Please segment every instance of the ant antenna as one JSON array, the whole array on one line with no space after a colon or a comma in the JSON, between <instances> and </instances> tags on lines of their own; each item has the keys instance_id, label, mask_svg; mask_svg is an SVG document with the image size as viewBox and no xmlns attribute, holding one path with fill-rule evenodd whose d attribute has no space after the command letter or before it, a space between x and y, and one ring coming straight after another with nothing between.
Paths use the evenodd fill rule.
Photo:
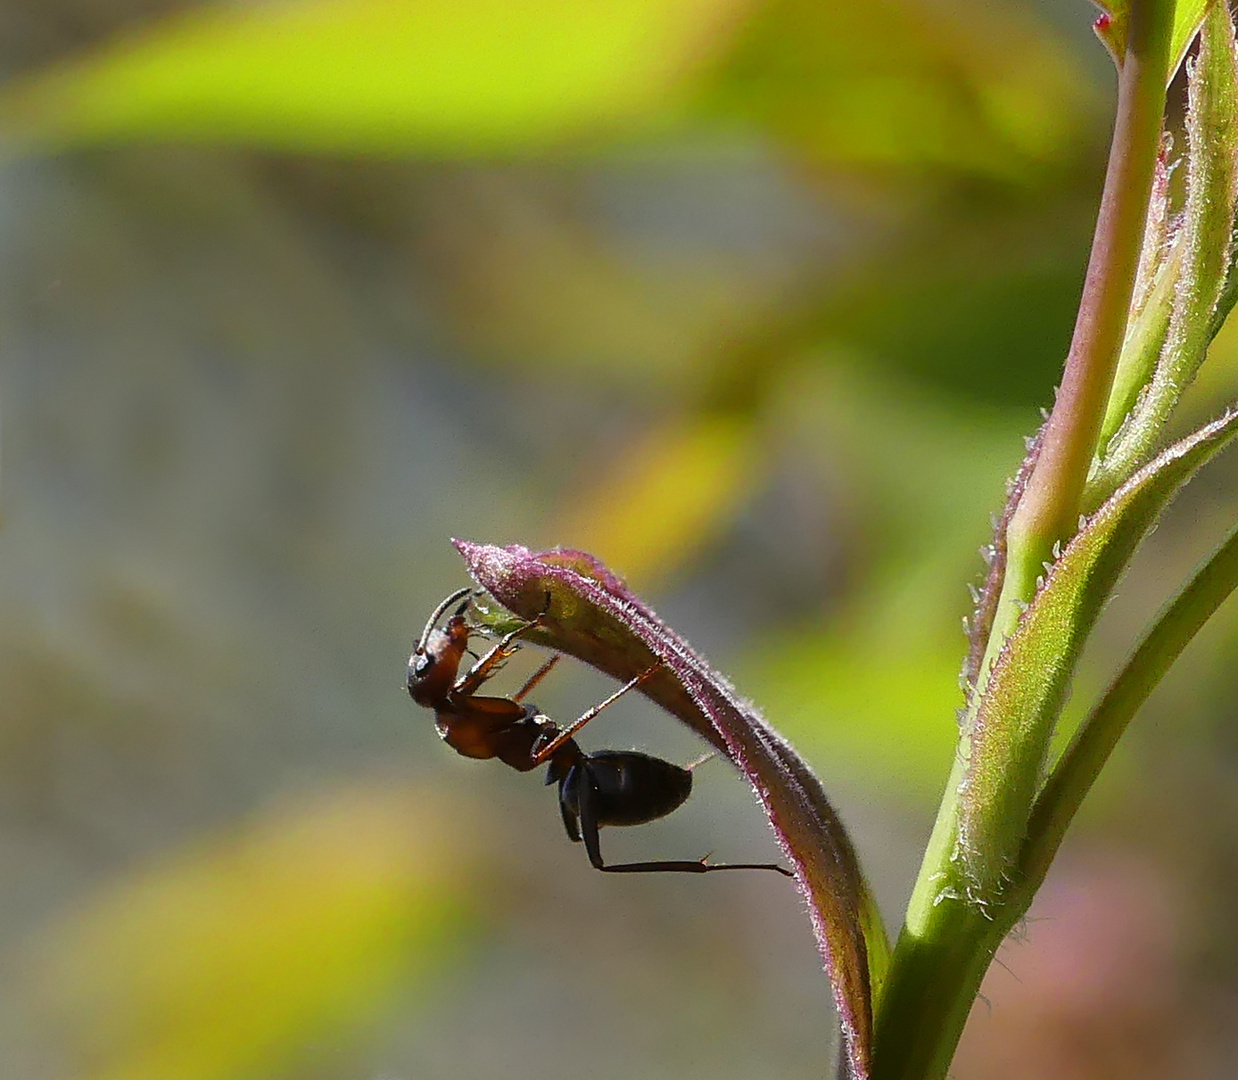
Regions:
<instances>
[{"instance_id":1,"label":"ant antenna","mask_svg":"<svg viewBox=\"0 0 1238 1080\"><path fill-rule=\"evenodd\" d=\"M466 587L455 592L450 595L438 605L430 617L417 644L414 655L424 653L427 642L436 625L446 610L454 603L464 597L468 597L473 591L471 587Z\"/></svg>"}]
</instances>

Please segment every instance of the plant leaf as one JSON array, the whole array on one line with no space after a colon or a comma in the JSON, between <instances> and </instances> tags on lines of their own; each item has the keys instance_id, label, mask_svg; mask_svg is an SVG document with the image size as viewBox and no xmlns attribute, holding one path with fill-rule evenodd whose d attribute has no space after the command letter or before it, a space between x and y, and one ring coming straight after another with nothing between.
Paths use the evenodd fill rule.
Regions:
<instances>
[{"instance_id":1,"label":"plant leaf","mask_svg":"<svg viewBox=\"0 0 1238 1080\"><path fill-rule=\"evenodd\" d=\"M1005 506L994 527L993 543L983 552L989 560L989 569L978 595L972 617L967 621L968 651L961 674L964 689L969 705L978 682L1000 597L1006 569L1007 553L1006 533L1011 518L1016 510L1039 456L1043 427L1028 443L1027 452L1014 477L1009 481Z\"/></svg>"},{"instance_id":2,"label":"plant leaf","mask_svg":"<svg viewBox=\"0 0 1238 1080\"><path fill-rule=\"evenodd\" d=\"M500 604L524 619L533 619L548 608L542 628L530 634L528 639L568 653L620 680L628 680L662 660L664 666L642 684L640 690L727 754L753 785L808 903L816 937L835 993L849 1072L856 1080L868 1078L872 1039L872 1000L883 978L888 951L884 928L850 840L814 774L797 754L734 689L602 564L583 552L560 550L536 553L517 545L502 547L455 541L471 574Z\"/></svg>"},{"instance_id":3,"label":"plant leaf","mask_svg":"<svg viewBox=\"0 0 1238 1080\"><path fill-rule=\"evenodd\" d=\"M1069 825L1128 724L1188 644L1238 586L1238 528L1234 529L1157 617L1125 665L1076 732L1037 799L1019 865L1027 888L1035 890L1043 880Z\"/></svg>"},{"instance_id":4,"label":"plant leaf","mask_svg":"<svg viewBox=\"0 0 1238 1080\"><path fill-rule=\"evenodd\" d=\"M1165 136L1155 172L1135 289L1131 302L1129 319L1097 445L1102 456L1136 404L1143 389L1151 378L1169 333L1183 258L1183 247L1171 245L1169 231L1170 140Z\"/></svg>"},{"instance_id":5,"label":"plant leaf","mask_svg":"<svg viewBox=\"0 0 1238 1080\"><path fill-rule=\"evenodd\" d=\"M1017 860L1031 808L1041 782L1049 742L1081 650L1095 620L1139 544L1172 496L1238 429L1238 413L1231 412L1163 452L1128 481L1087 521L1050 569L1044 583L999 654L966 739L965 766L960 790L957 859L961 860L967 897L980 905L997 900Z\"/></svg>"},{"instance_id":6,"label":"plant leaf","mask_svg":"<svg viewBox=\"0 0 1238 1080\"><path fill-rule=\"evenodd\" d=\"M1188 67L1188 106L1186 120L1188 143L1186 196L1182 222L1171 254L1161 269L1168 275L1176 271L1176 280L1170 279L1172 308L1155 368L1126 420L1088 483L1084 506L1094 508L1150 456L1182 394L1202 364L1213 333L1214 317L1230 269L1233 225L1238 204L1238 49L1227 4L1216 4L1204 22L1198 56ZM1114 393L1128 400L1135 389L1127 382L1116 382Z\"/></svg>"},{"instance_id":7,"label":"plant leaf","mask_svg":"<svg viewBox=\"0 0 1238 1080\"><path fill-rule=\"evenodd\" d=\"M823 3L819 0L767 0L702 96L706 110L755 122L815 162L843 166L937 168L1010 180L1027 178L1029 167L1056 160L1077 145L1094 114L1090 85L1076 66L1071 50L1015 4L955 0L947 6L919 0L865 0L861 3Z\"/></svg>"},{"instance_id":8,"label":"plant leaf","mask_svg":"<svg viewBox=\"0 0 1238 1080\"><path fill-rule=\"evenodd\" d=\"M727 43L747 0L303 0L299 3L214 5L168 19L150 32L12 84L0 98L0 125L8 137L50 146L147 138L229 141L287 149L448 154L531 150L643 121L683 97L695 71Z\"/></svg>"},{"instance_id":9,"label":"plant leaf","mask_svg":"<svg viewBox=\"0 0 1238 1080\"><path fill-rule=\"evenodd\" d=\"M1138 315L1146 305L1170 246L1170 184L1173 171L1170 160L1173 148L1172 137L1163 131L1155 168L1135 285L1130 308L1132 315Z\"/></svg>"},{"instance_id":10,"label":"plant leaf","mask_svg":"<svg viewBox=\"0 0 1238 1080\"><path fill-rule=\"evenodd\" d=\"M1216 0L1177 0L1170 52L1171 62L1169 78L1173 78L1204 18ZM1119 68L1125 54L1129 16L1129 0L1096 0L1104 13L1094 24L1097 35L1105 45Z\"/></svg>"}]
</instances>

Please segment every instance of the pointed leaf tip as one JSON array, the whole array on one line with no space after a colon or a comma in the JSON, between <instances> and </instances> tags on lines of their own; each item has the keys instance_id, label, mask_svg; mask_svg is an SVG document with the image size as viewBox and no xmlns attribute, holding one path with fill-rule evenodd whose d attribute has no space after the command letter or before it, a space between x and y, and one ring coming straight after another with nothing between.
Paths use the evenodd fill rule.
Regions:
<instances>
[{"instance_id":1,"label":"pointed leaf tip","mask_svg":"<svg viewBox=\"0 0 1238 1080\"><path fill-rule=\"evenodd\" d=\"M574 656L616 678L626 681L661 660L663 667L639 686L641 691L726 753L752 784L805 896L840 1018L848 1076L860 1080L870 1077L873 997L884 976L889 944L872 896L847 833L811 769L734 688L601 562L583 552L566 549L537 552L516 544L504 547L454 540L472 577L500 604L523 619L542 617L542 624L527 639Z\"/></svg>"}]
</instances>

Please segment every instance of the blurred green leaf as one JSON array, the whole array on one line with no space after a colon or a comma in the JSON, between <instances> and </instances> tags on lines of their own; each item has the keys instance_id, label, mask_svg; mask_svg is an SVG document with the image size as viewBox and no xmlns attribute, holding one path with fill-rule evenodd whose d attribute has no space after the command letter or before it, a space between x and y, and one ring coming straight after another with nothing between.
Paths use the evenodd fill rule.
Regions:
<instances>
[{"instance_id":1,"label":"blurred green leaf","mask_svg":"<svg viewBox=\"0 0 1238 1080\"><path fill-rule=\"evenodd\" d=\"M985 567L977 551L992 532L985 527L987 513L1000 503L1004 481L1017 466L1030 417L1024 411L979 409L875 373L870 363L828 372L807 372L788 389L777 423L847 483L836 495L841 509L854 517L834 522L835 531L855 545L854 579L827 624L788 626L768 636L740 674L777 724L830 776L846 775L907 800L936 800L957 738L956 714L963 701L958 678L966 643L959 622L969 608L964 582L977 580Z\"/></svg>"},{"instance_id":2,"label":"blurred green leaf","mask_svg":"<svg viewBox=\"0 0 1238 1080\"><path fill-rule=\"evenodd\" d=\"M149 32L11 85L0 97L0 129L11 138L52 146L148 138L229 141L289 149L454 155L536 150L567 138L596 136L649 118L682 97L686 79L727 42L749 0L305 0L301 2L211 6L171 20Z\"/></svg>"},{"instance_id":3,"label":"blurred green leaf","mask_svg":"<svg viewBox=\"0 0 1238 1080\"><path fill-rule=\"evenodd\" d=\"M612 137L671 115L695 96L698 119L756 122L825 163L934 166L1010 178L1070 145L1090 112L1090 88L1061 45L1011 6L997 13L980 4L949 12L918 0L870 0L862 4L823 4L805 0L370 0L304 0L298 3L208 7L167 21L149 32L11 84L0 96L0 128L12 141L51 147L144 138L238 142L286 149L448 155L535 152L568 140ZM718 79L701 83L702 74L728 54Z\"/></svg>"},{"instance_id":4,"label":"blurred green leaf","mask_svg":"<svg viewBox=\"0 0 1238 1080\"><path fill-rule=\"evenodd\" d=\"M405 792L363 787L270 812L233 837L221 837L110 886L79 912L48 927L33 967L38 1006L62 1032L65 1051L80 1058L77 1074L99 1080L208 1080L270 1073L298 1057L307 1041L338 1036L367 1021L397 986L422 986L458 948L468 909L463 876L449 845L446 824Z\"/></svg>"},{"instance_id":5,"label":"blurred green leaf","mask_svg":"<svg viewBox=\"0 0 1238 1080\"><path fill-rule=\"evenodd\" d=\"M866 0L862 3L823 3L818 0L776 0L760 11L709 95L709 106L723 115L741 117L767 127L818 162L826 164L935 167L1008 179L1024 177L1030 165L1047 163L1073 142L1092 111L1091 87L1063 45L1011 4L930 4L917 0Z\"/></svg>"},{"instance_id":6,"label":"blurred green leaf","mask_svg":"<svg viewBox=\"0 0 1238 1080\"><path fill-rule=\"evenodd\" d=\"M962 699L957 680L961 649L959 635L911 643L911 647L882 650L881 642L836 630L815 635L798 634L793 649L784 641L754 661L751 681L759 699L784 732L829 774L845 772L886 795L929 801L939 794L943 776L948 770L958 729L952 721Z\"/></svg>"}]
</instances>

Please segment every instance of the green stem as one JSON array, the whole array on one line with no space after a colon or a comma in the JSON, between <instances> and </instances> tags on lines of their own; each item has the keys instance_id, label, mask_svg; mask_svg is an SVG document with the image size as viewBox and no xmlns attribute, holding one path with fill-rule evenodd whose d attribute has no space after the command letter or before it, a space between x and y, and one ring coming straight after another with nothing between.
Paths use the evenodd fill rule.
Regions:
<instances>
[{"instance_id":1,"label":"green stem","mask_svg":"<svg viewBox=\"0 0 1238 1080\"><path fill-rule=\"evenodd\" d=\"M1133 716L1194 636L1238 586L1238 531L1236 527L1162 614L1076 734L1037 800L1020 864L1000 907L981 910L952 896L936 895L934 904L916 907L918 918L903 930L878 1019L874 1077L932 1078L944 1076L982 980L996 949L1026 910L1045 877L1068 826ZM899 1073L886 1069L890 1060L899 1061Z\"/></svg>"},{"instance_id":2,"label":"green stem","mask_svg":"<svg viewBox=\"0 0 1238 1080\"><path fill-rule=\"evenodd\" d=\"M905 929L895 948L896 961L882 998L876 1030L873 1078L908 1080L936 1080L945 1076L984 975L998 947L1018 917L993 920L975 907L955 899L943 899L915 932Z\"/></svg>"},{"instance_id":3,"label":"green stem","mask_svg":"<svg viewBox=\"0 0 1238 1080\"><path fill-rule=\"evenodd\" d=\"M1097 443L1123 340L1134 288L1160 141L1174 10L1174 0L1144 0L1131 3L1129 43L1120 74L1117 113L1103 195L1076 325L1056 403L1043 433L1039 458L1007 530L1007 570L980 679L982 687L989 667L1022 609L1035 594L1036 584L1058 541L1064 542L1076 533L1082 495Z\"/></svg>"},{"instance_id":4,"label":"green stem","mask_svg":"<svg viewBox=\"0 0 1238 1080\"><path fill-rule=\"evenodd\" d=\"M1038 462L1007 530L1007 570L974 701L979 700L993 660L1028 600L1056 542L1076 532L1081 497L1112 383L1132 297L1160 137L1174 8L1174 0L1131 0L1129 43L1120 76L1115 129L1093 248L1063 383L1046 429ZM982 907L969 899L967 882L956 859L960 786L970 748L965 733L909 906L878 1013L872 1080L940 1080L945 1076L982 977L998 945L1030 903L1031 891L1012 887L999 901Z\"/></svg>"}]
</instances>

